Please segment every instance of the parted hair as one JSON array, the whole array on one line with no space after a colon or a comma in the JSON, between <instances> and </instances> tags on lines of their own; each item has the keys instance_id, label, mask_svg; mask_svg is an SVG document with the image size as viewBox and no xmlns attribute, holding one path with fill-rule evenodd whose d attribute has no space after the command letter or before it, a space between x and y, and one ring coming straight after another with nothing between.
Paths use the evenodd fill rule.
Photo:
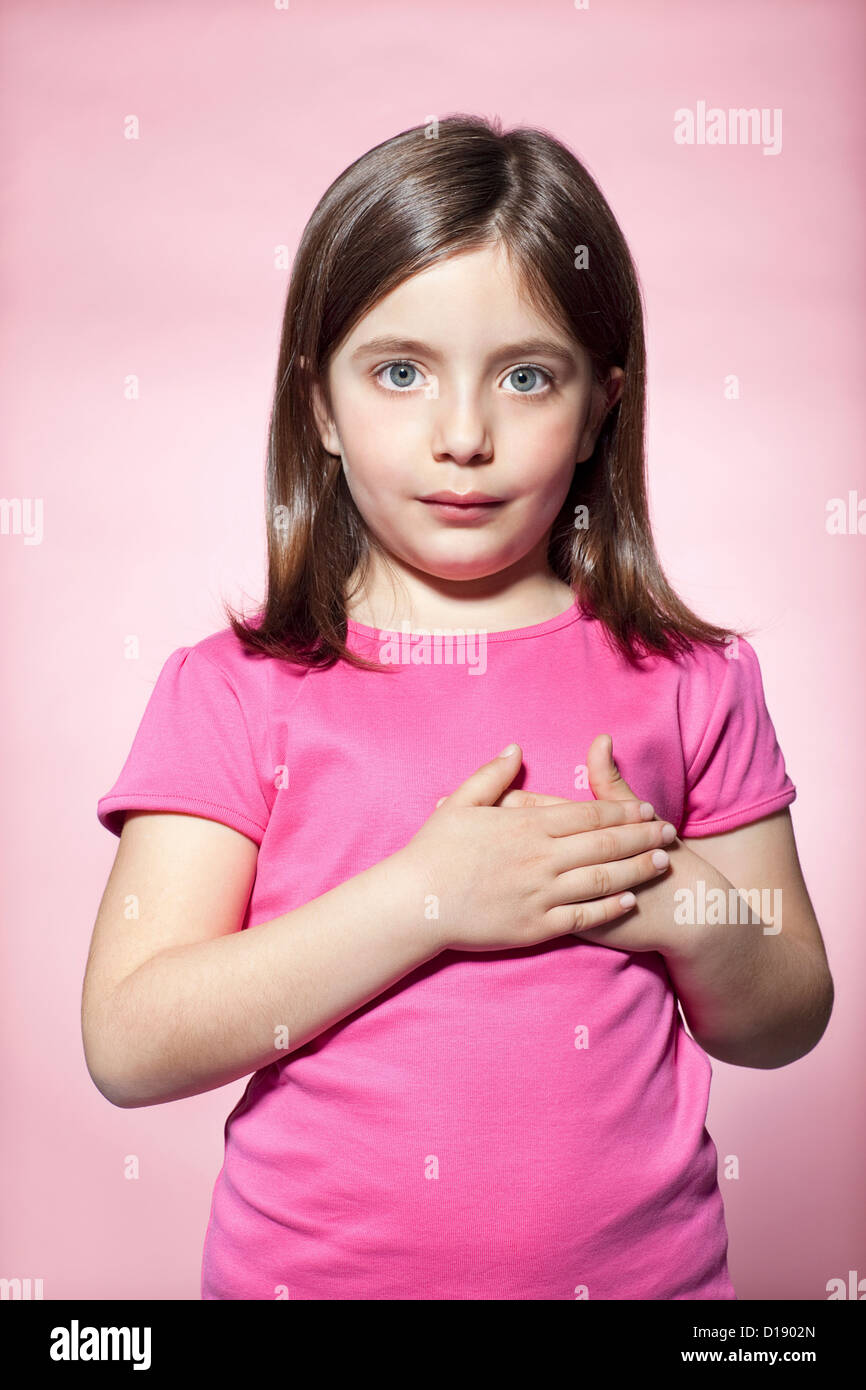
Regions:
<instances>
[{"instance_id":1,"label":"parted hair","mask_svg":"<svg viewBox=\"0 0 866 1390\"><path fill-rule=\"evenodd\" d=\"M649 519L646 479L646 353L641 288L631 254L613 213L589 171L565 145L544 130L524 126L504 132L498 119L457 113L440 121L435 132L420 126L403 131L360 156L329 186L305 226L293 264L283 318L267 450L267 591L260 611L249 620L224 605L230 626L248 650L323 668L342 658L360 667L386 670L346 648L346 587L353 573L363 580L376 539L369 532L345 481L341 458L324 450L314 415L314 384L330 410L327 364L361 317L402 282L450 255L491 246L503 246L525 292L539 308L587 351L599 384L615 365L625 372L622 395L605 417L590 459L576 463L570 489L551 531L548 557L551 570L572 589L584 612L603 623L608 642L634 665L646 654L690 651L693 641L722 644L732 633L703 621L673 592L657 556ZM587 526L574 524L579 507L586 507Z\"/></svg>"}]
</instances>

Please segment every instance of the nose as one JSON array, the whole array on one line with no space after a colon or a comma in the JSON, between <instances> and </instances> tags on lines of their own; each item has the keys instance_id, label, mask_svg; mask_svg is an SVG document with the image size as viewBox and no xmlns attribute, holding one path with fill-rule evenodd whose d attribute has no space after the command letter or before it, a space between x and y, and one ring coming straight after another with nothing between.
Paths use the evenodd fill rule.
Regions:
<instances>
[{"instance_id":1,"label":"nose","mask_svg":"<svg viewBox=\"0 0 866 1390\"><path fill-rule=\"evenodd\" d=\"M488 420L477 396L468 385L446 390L437 379L432 399L434 403L431 448L434 458L440 461L453 461L461 466L489 461L493 456L493 443Z\"/></svg>"}]
</instances>

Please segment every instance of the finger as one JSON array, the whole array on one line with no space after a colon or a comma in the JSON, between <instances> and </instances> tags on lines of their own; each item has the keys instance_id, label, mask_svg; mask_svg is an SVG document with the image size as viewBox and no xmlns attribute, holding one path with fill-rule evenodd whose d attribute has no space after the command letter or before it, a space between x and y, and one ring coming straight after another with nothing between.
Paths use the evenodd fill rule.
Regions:
<instances>
[{"instance_id":1,"label":"finger","mask_svg":"<svg viewBox=\"0 0 866 1390\"><path fill-rule=\"evenodd\" d=\"M553 933L557 935L573 934L577 935L585 930L615 922L632 910L636 901L634 894L615 894L601 899L567 904L553 907L545 913L545 921L550 923Z\"/></svg>"},{"instance_id":2,"label":"finger","mask_svg":"<svg viewBox=\"0 0 866 1390\"><path fill-rule=\"evenodd\" d=\"M635 798L635 794L623 777L617 762L611 735L597 735L590 745L587 756L587 768L591 787L595 793L601 797L615 800Z\"/></svg>"},{"instance_id":3,"label":"finger","mask_svg":"<svg viewBox=\"0 0 866 1390\"><path fill-rule=\"evenodd\" d=\"M557 875L574 869L629 859L654 849L669 846L676 839L676 828L668 822L656 819L645 823L614 826L573 835L554 838L552 844L553 860Z\"/></svg>"},{"instance_id":4,"label":"finger","mask_svg":"<svg viewBox=\"0 0 866 1390\"><path fill-rule=\"evenodd\" d=\"M566 836L611 826L650 821L654 818L655 812L651 803L631 799L625 800L562 801L528 809L537 809L543 829L552 836Z\"/></svg>"},{"instance_id":5,"label":"finger","mask_svg":"<svg viewBox=\"0 0 866 1390\"><path fill-rule=\"evenodd\" d=\"M538 806L563 803L569 799L518 789L511 789L502 796L497 804L501 807L523 808L529 806Z\"/></svg>"},{"instance_id":6,"label":"finger","mask_svg":"<svg viewBox=\"0 0 866 1390\"><path fill-rule=\"evenodd\" d=\"M634 887L657 879L668 871L669 857L665 851L659 848L627 859L576 869L557 875L552 890L554 906L584 902L626 892Z\"/></svg>"},{"instance_id":7,"label":"finger","mask_svg":"<svg viewBox=\"0 0 866 1390\"><path fill-rule=\"evenodd\" d=\"M504 752L474 770L449 796L453 806L493 806L515 778L522 762L522 753L519 745L511 744L509 752Z\"/></svg>"}]
</instances>

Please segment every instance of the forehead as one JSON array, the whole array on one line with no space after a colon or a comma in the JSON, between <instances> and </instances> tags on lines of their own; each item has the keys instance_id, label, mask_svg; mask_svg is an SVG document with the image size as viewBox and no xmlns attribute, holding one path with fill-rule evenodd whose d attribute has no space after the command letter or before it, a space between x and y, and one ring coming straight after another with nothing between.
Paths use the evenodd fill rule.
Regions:
<instances>
[{"instance_id":1,"label":"forehead","mask_svg":"<svg viewBox=\"0 0 866 1390\"><path fill-rule=\"evenodd\" d=\"M401 339L422 341L438 353L465 351L472 354L523 339L544 340L552 351L558 349L572 360L580 353L579 345L533 300L518 271L499 245L463 252L442 259L400 283L361 317L343 344L339 355L356 360L375 339Z\"/></svg>"}]
</instances>

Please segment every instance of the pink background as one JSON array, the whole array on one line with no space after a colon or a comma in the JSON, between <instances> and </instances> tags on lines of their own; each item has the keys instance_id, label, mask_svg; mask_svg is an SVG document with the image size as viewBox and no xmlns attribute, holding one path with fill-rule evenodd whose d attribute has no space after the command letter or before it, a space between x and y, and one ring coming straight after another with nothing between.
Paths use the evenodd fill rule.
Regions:
<instances>
[{"instance_id":1,"label":"pink background","mask_svg":"<svg viewBox=\"0 0 866 1390\"><path fill-rule=\"evenodd\" d=\"M770 710L799 798L791 808L804 872L824 935L837 988L835 1013L817 1050L780 1071L734 1068L716 1060L708 1125L721 1156L738 1155L740 1179L720 1178L730 1234L730 1271L740 1299L825 1299L828 1279L866 1273L864 1229L864 942L862 821L865 536L826 533L828 499L866 493L863 441L863 91L859 69L866 15L858 0L700 4L688 0L495 3L274 5L209 1L67 4L4 5L5 80L0 95L5 130L2 370L3 497L44 499L42 543L0 534L5 623L2 740L5 927L1 1276L44 1279L44 1298L198 1298L201 1250L227 1117L245 1082L155 1109L117 1110L99 1095L86 1073L79 1024L80 989L94 919L118 842L97 825L96 802L118 775L158 670L169 653L223 626L218 598L258 600L264 577L263 468L266 431L287 270L275 267L275 247L294 248L317 199L356 156L401 130L461 110L543 127L566 142L598 179L624 229L642 277L648 317L650 481L657 543L671 582L702 615L727 627L753 626ZM673 112L698 103L782 109L782 147L676 145ZM741 399L724 399L724 378L737 374ZM127 375L139 377L140 399L124 398ZM140 1178L124 1177L126 1156L138 1155ZM128 116L139 118L140 139L123 138ZM123 655L131 635L141 644L138 660Z\"/></svg>"}]
</instances>

